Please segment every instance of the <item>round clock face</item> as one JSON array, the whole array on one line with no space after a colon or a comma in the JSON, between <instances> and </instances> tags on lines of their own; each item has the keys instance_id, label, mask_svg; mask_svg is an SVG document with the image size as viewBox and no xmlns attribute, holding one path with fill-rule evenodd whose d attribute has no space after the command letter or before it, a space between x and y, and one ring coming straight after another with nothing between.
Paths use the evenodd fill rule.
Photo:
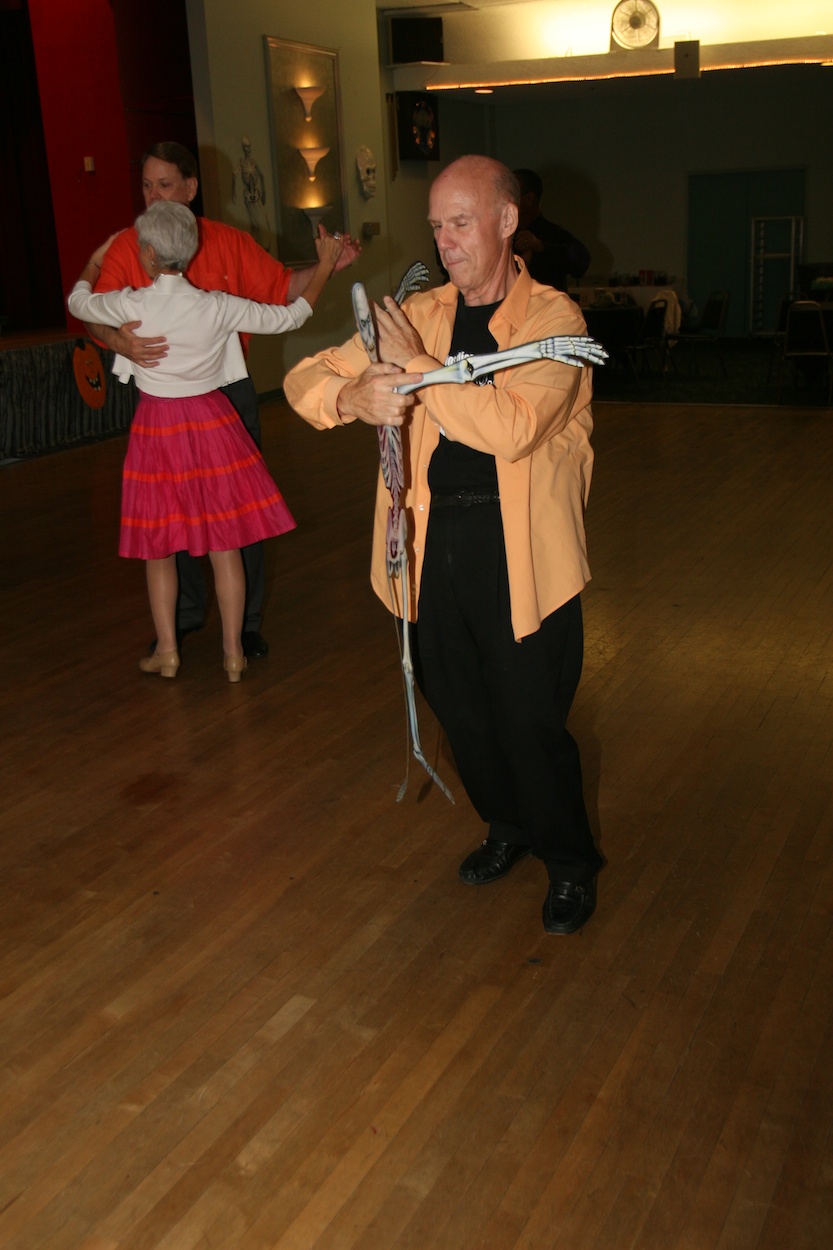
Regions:
<instances>
[{"instance_id":1,"label":"round clock face","mask_svg":"<svg viewBox=\"0 0 833 1250\"><path fill-rule=\"evenodd\" d=\"M648 0L620 0L613 12L611 28L613 37L620 46L627 49L643 48L655 41L659 31L659 14L655 5Z\"/></svg>"}]
</instances>

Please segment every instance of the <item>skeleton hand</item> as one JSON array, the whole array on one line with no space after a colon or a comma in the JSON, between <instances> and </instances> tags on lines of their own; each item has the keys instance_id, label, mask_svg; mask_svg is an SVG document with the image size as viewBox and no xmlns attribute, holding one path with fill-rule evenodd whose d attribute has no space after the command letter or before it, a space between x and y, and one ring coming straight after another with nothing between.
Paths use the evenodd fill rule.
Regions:
<instances>
[{"instance_id":1,"label":"skeleton hand","mask_svg":"<svg viewBox=\"0 0 833 1250\"><path fill-rule=\"evenodd\" d=\"M592 338L585 336L561 336L542 340L538 344L541 349L541 356L578 367L585 365L603 365L609 356L606 350Z\"/></svg>"},{"instance_id":2,"label":"skeleton hand","mask_svg":"<svg viewBox=\"0 0 833 1250\"><path fill-rule=\"evenodd\" d=\"M421 286L427 285L430 279L429 269L421 262L416 262L404 274L393 298L397 304L401 305L406 296L419 290Z\"/></svg>"},{"instance_id":3,"label":"skeleton hand","mask_svg":"<svg viewBox=\"0 0 833 1250\"><path fill-rule=\"evenodd\" d=\"M582 367L586 365L603 365L608 355L603 347L587 336L558 336L540 340L503 351L486 355L466 357L452 364L424 374L421 382L414 384L404 384L396 389L403 395L427 385L473 381L496 370L519 365L542 359L550 359L575 367Z\"/></svg>"}]
</instances>

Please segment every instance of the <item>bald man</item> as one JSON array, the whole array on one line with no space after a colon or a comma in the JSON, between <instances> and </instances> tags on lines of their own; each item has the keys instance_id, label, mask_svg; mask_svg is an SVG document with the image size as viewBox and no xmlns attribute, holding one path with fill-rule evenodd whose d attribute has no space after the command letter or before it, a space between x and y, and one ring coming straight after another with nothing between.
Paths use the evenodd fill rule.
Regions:
<instances>
[{"instance_id":1,"label":"bald man","mask_svg":"<svg viewBox=\"0 0 833 1250\"><path fill-rule=\"evenodd\" d=\"M542 909L545 930L566 935L579 930L595 909L595 880L603 861L594 844L584 804L579 752L565 725L581 671L583 644L580 592L588 578L583 519L592 466L591 372L544 359L461 385L432 386L405 396L393 389L464 355L483 354L556 335L585 333L580 312L565 294L535 283L511 247L518 223L519 184L510 170L489 158L469 156L456 161L437 177L430 192L429 220L449 284L414 296L400 310L389 297L377 312L380 364L370 364L359 339L301 362L285 378L285 392L292 406L315 427L330 428L355 421L403 427L412 581L410 588L394 587L396 610L417 621L422 690L448 736L466 793L489 830L483 844L460 864L460 880L476 886L495 882L530 852L545 864L550 882ZM371 579L377 595L390 605L385 567L385 526L389 497L379 475Z\"/></svg>"}]
</instances>

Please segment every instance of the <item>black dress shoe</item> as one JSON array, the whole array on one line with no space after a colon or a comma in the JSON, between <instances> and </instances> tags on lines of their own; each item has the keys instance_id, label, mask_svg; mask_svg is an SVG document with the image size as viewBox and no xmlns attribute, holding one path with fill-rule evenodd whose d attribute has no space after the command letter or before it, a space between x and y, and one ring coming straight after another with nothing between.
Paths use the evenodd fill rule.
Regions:
<instances>
[{"instance_id":1,"label":"black dress shoe","mask_svg":"<svg viewBox=\"0 0 833 1250\"><path fill-rule=\"evenodd\" d=\"M594 912L596 903L596 889L595 878L586 883L580 884L565 882L551 883L543 908L543 922L545 930L549 933L564 935L573 933L580 929Z\"/></svg>"},{"instance_id":2,"label":"black dress shoe","mask_svg":"<svg viewBox=\"0 0 833 1250\"><path fill-rule=\"evenodd\" d=\"M476 885L490 883L506 875L517 861L531 853L531 846L515 844L486 838L480 847L466 858L459 867L459 877L464 883Z\"/></svg>"},{"instance_id":3,"label":"black dress shoe","mask_svg":"<svg viewBox=\"0 0 833 1250\"><path fill-rule=\"evenodd\" d=\"M263 658L269 653L269 646L267 642L259 632L255 631L244 631L241 638L244 655L248 658Z\"/></svg>"}]
</instances>

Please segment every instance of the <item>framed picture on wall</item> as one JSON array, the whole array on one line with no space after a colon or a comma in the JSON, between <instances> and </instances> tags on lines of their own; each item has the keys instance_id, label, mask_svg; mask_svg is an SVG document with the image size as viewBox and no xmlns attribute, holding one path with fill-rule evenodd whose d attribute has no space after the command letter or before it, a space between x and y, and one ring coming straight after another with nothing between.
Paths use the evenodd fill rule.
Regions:
<instances>
[{"instance_id":1,"label":"framed picture on wall","mask_svg":"<svg viewBox=\"0 0 833 1250\"><path fill-rule=\"evenodd\" d=\"M429 92L396 92L396 103L398 151L400 160L440 161L440 139L437 95Z\"/></svg>"},{"instance_id":2,"label":"framed picture on wall","mask_svg":"<svg viewBox=\"0 0 833 1250\"><path fill-rule=\"evenodd\" d=\"M342 158L342 133L337 50L264 36L269 94L270 124L276 185L278 252L281 262L290 265L307 264L316 259L314 240L320 222L329 232L349 230Z\"/></svg>"}]
</instances>

